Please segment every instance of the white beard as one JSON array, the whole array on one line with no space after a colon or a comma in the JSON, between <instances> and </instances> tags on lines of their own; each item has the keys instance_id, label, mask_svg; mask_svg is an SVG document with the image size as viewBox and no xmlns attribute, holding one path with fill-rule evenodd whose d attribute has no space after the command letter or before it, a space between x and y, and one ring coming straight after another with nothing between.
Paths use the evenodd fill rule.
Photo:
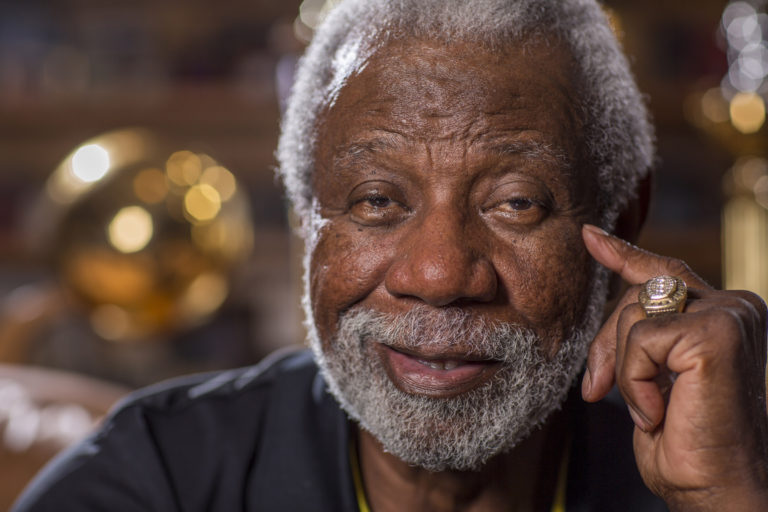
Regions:
<instances>
[{"instance_id":1,"label":"white beard","mask_svg":"<svg viewBox=\"0 0 768 512\"><path fill-rule=\"evenodd\" d=\"M560 341L560 348L553 358L547 358L542 351L546 344L529 329L517 325L488 321L460 308L437 309L424 306L415 307L405 315L388 315L356 307L342 314L337 334L324 351L309 310L309 341L330 390L347 414L380 441L384 449L407 463L433 471L478 469L492 457L511 449L560 407L584 362L589 344L598 328L602 314L608 273L600 266L596 271L583 321ZM389 378L379 358L370 346L372 341L403 347L462 347L477 355L502 362L502 368L485 383L467 392L448 398L436 398L405 393L396 387ZM305 297L305 309L310 305Z\"/></svg>"}]
</instances>

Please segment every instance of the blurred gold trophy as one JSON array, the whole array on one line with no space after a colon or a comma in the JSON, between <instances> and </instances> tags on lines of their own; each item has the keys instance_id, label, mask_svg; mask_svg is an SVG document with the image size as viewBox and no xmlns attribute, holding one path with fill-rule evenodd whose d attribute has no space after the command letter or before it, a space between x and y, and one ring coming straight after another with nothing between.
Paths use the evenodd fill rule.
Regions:
<instances>
[{"instance_id":1,"label":"blurred gold trophy","mask_svg":"<svg viewBox=\"0 0 768 512\"><path fill-rule=\"evenodd\" d=\"M30 257L43 256L54 278L23 286L0 298L0 473L10 475L0 486L0 509L5 509L35 471L56 451L87 434L96 420L128 389L75 373L100 373L111 380L145 382L176 370L150 367L169 363L162 343L145 343L151 340L166 341L179 332L208 320L229 296L229 272L248 256L254 241L248 201L232 173L206 154L176 149L147 130L129 129L107 133L80 144L55 169L31 212L26 231L30 241ZM71 371L62 372L28 365L43 363ZM82 331L83 317L97 336ZM47 357L36 357L40 345L48 348Z\"/></svg>"},{"instance_id":2,"label":"blurred gold trophy","mask_svg":"<svg viewBox=\"0 0 768 512\"><path fill-rule=\"evenodd\" d=\"M203 322L221 306L229 292L228 272L249 254L253 244L253 234L248 201L232 173L206 154L174 149L147 130L128 129L104 134L83 143L67 156L50 177L30 224L34 246L45 254L64 288L84 310L94 331L102 338L113 341L137 341L156 338Z\"/></svg>"}]
</instances>

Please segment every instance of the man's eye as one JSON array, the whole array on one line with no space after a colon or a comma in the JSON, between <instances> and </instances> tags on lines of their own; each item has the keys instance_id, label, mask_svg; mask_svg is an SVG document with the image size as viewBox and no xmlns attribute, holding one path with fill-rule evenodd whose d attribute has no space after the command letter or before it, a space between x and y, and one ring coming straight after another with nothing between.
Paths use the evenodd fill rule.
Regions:
<instances>
[{"instance_id":1,"label":"man's eye","mask_svg":"<svg viewBox=\"0 0 768 512\"><path fill-rule=\"evenodd\" d=\"M515 213L519 214L540 208L539 203L530 198L516 198L512 199L506 200L497 205L498 209L503 212Z\"/></svg>"},{"instance_id":2,"label":"man's eye","mask_svg":"<svg viewBox=\"0 0 768 512\"><path fill-rule=\"evenodd\" d=\"M359 199L352 204L350 210L351 218L353 221L366 226L377 226L391 224L396 222L402 218L407 212L403 205L387 196L379 194L371 194Z\"/></svg>"},{"instance_id":3,"label":"man's eye","mask_svg":"<svg viewBox=\"0 0 768 512\"><path fill-rule=\"evenodd\" d=\"M366 201L373 207L378 208L385 208L389 206L392 201L387 197L379 195L367 197L363 200Z\"/></svg>"},{"instance_id":4,"label":"man's eye","mask_svg":"<svg viewBox=\"0 0 768 512\"><path fill-rule=\"evenodd\" d=\"M520 211L528 210L534 206L534 204L531 200L522 198L517 198L519 199L514 199L507 201L507 207L513 210Z\"/></svg>"},{"instance_id":5,"label":"man's eye","mask_svg":"<svg viewBox=\"0 0 768 512\"><path fill-rule=\"evenodd\" d=\"M547 214L549 210L546 206L537 200L522 197L504 200L486 211L491 214L496 218L504 223L516 225L532 225L541 221Z\"/></svg>"}]
</instances>

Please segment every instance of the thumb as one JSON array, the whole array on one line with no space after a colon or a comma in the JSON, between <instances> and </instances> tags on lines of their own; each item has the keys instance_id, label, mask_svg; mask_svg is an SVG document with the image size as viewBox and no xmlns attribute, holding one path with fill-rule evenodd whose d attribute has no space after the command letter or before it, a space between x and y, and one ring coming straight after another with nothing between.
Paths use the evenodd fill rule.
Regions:
<instances>
[{"instance_id":1,"label":"thumb","mask_svg":"<svg viewBox=\"0 0 768 512\"><path fill-rule=\"evenodd\" d=\"M631 285L641 284L658 275L671 275L683 279L689 287L710 289L708 284L691 270L682 260L658 255L639 248L617 237L611 235L596 226L584 224L582 233L586 248L597 261L620 276L624 281Z\"/></svg>"}]
</instances>

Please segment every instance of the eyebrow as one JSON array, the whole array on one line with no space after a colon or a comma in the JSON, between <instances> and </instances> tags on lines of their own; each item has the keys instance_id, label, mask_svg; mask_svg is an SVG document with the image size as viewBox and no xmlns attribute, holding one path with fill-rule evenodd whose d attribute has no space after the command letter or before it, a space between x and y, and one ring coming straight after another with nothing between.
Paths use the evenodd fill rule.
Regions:
<instances>
[{"instance_id":1,"label":"eyebrow","mask_svg":"<svg viewBox=\"0 0 768 512\"><path fill-rule=\"evenodd\" d=\"M545 160L567 170L570 166L569 160L563 152L554 148L550 144L530 139L522 140L508 139L500 140L496 139L481 145L485 151L501 156L521 156ZM403 136L396 132L388 132L381 136L364 140L354 141L341 148L334 158L334 164L349 164L360 160L370 155L382 152L403 149Z\"/></svg>"},{"instance_id":2,"label":"eyebrow","mask_svg":"<svg viewBox=\"0 0 768 512\"><path fill-rule=\"evenodd\" d=\"M362 140L354 141L338 149L333 159L335 164L340 164L353 163L358 161L369 155L386 151L390 151L402 149L401 141L403 136L396 132L386 132L383 136Z\"/></svg>"},{"instance_id":3,"label":"eyebrow","mask_svg":"<svg viewBox=\"0 0 768 512\"><path fill-rule=\"evenodd\" d=\"M404 136L396 132L387 132L380 136L364 140L354 141L347 145L342 153L349 156L354 157L364 153L374 153L383 150L395 150L402 146L401 142Z\"/></svg>"},{"instance_id":4,"label":"eyebrow","mask_svg":"<svg viewBox=\"0 0 768 512\"><path fill-rule=\"evenodd\" d=\"M565 168L569 167L569 161L563 152L554 148L549 144L534 140L505 140L491 143L486 149L501 156L508 155L519 155L527 157L536 158L549 161Z\"/></svg>"}]
</instances>

